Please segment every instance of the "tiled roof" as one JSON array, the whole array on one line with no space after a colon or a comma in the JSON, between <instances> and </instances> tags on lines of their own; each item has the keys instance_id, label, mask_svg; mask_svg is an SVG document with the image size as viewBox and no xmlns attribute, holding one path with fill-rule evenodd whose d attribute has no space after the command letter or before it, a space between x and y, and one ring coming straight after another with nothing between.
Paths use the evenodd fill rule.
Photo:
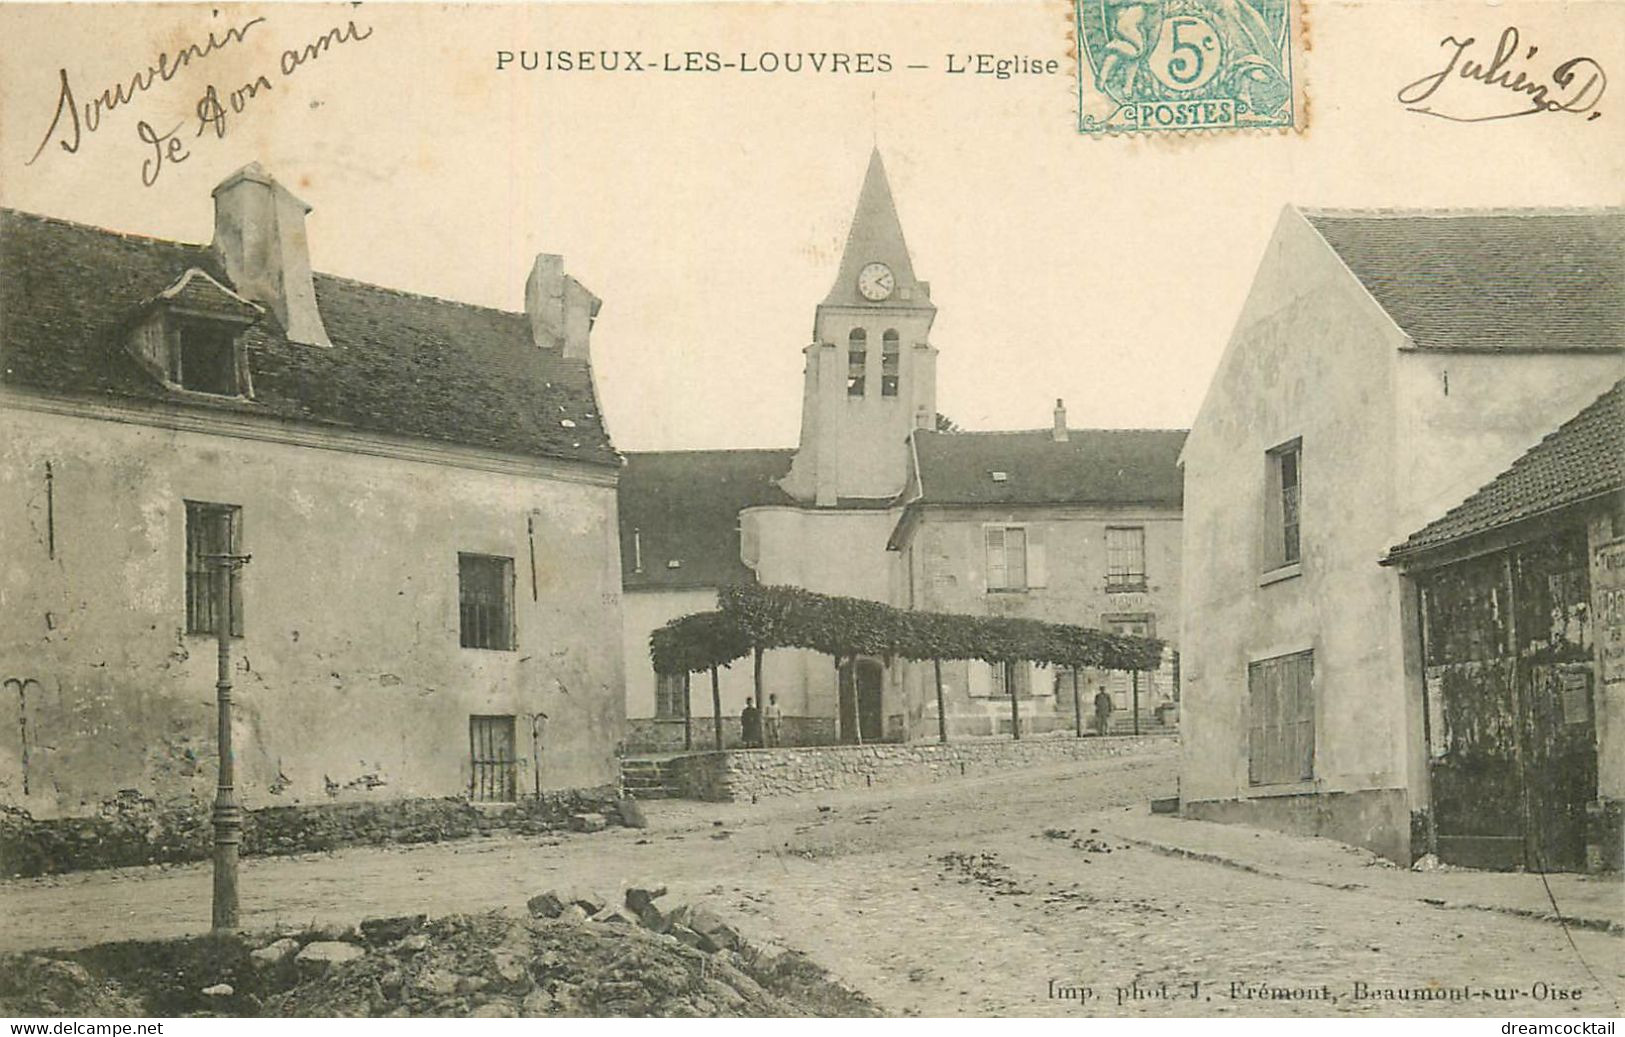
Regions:
<instances>
[{"instance_id":1,"label":"tiled roof","mask_svg":"<svg viewBox=\"0 0 1625 1037\"><path fill-rule=\"evenodd\" d=\"M1307 211L1303 214L1388 314L1420 348L1487 350L1491 351L1625 349L1625 209L1580 211L1544 210L1423 213L1370 213Z\"/></svg>"},{"instance_id":2,"label":"tiled roof","mask_svg":"<svg viewBox=\"0 0 1625 1037\"><path fill-rule=\"evenodd\" d=\"M161 302L201 312L226 316L247 322L258 320L264 313L264 309L225 287L197 267L190 267L170 285L158 293L150 302L155 304Z\"/></svg>"},{"instance_id":3,"label":"tiled roof","mask_svg":"<svg viewBox=\"0 0 1625 1037\"><path fill-rule=\"evenodd\" d=\"M271 416L316 424L415 437L518 454L612 465L618 463L594 399L589 364L534 345L525 315L401 292L317 273L315 293L333 348L290 344L270 315L244 334L256 397L248 401L187 398L183 405ZM133 312L195 266L226 287L233 286L216 254L208 247L124 234L0 208L0 377L9 384L97 397L180 403L120 348L117 337Z\"/></svg>"},{"instance_id":4,"label":"tiled roof","mask_svg":"<svg viewBox=\"0 0 1625 1037\"><path fill-rule=\"evenodd\" d=\"M1072 429L1065 441L1055 441L1050 429L1037 431L941 433L924 430L915 434L923 504L1149 504L1182 505L1183 475L1177 463L1187 430L1141 429Z\"/></svg>"},{"instance_id":5,"label":"tiled roof","mask_svg":"<svg viewBox=\"0 0 1625 1037\"><path fill-rule=\"evenodd\" d=\"M776 484L789 471L792 449L628 453L619 484L619 513L624 589L676 589L720 586L754 580L754 574L740 559L739 510L755 505L795 503ZM639 548L635 550L633 532L637 531ZM641 554L641 572L635 568Z\"/></svg>"},{"instance_id":6,"label":"tiled roof","mask_svg":"<svg viewBox=\"0 0 1625 1037\"><path fill-rule=\"evenodd\" d=\"M1413 534L1389 552L1389 560L1398 560L1607 493L1625 491L1625 380L1621 381L1515 461L1512 466L1444 515Z\"/></svg>"}]
</instances>

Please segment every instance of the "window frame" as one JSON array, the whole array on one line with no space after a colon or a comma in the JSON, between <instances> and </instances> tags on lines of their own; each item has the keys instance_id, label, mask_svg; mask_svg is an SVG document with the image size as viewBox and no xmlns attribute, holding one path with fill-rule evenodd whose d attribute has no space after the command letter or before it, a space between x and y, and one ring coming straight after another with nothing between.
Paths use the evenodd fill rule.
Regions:
<instances>
[{"instance_id":1,"label":"window frame","mask_svg":"<svg viewBox=\"0 0 1625 1037\"><path fill-rule=\"evenodd\" d=\"M655 719L683 719L685 716L683 691L686 674L666 674L657 672L655 690Z\"/></svg>"},{"instance_id":2,"label":"window frame","mask_svg":"<svg viewBox=\"0 0 1625 1037\"><path fill-rule=\"evenodd\" d=\"M458 590L459 642L461 648L494 651L517 651L515 595L515 566L513 557L479 552L458 552ZM471 581L465 578L465 564L491 564L497 565L496 581L501 599L497 606L502 610L497 623L486 625L485 630L501 632L504 644L474 643L481 640L479 623L470 628L468 608L492 607L486 602L470 601Z\"/></svg>"},{"instance_id":3,"label":"window frame","mask_svg":"<svg viewBox=\"0 0 1625 1037\"><path fill-rule=\"evenodd\" d=\"M1010 690L1005 683L1006 668L1015 675L1016 695L1017 700L1026 700L1034 698L1032 664L1027 659L1010 663L987 663L990 676L990 689L989 698L1007 701L1010 697Z\"/></svg>"},{"instance_id":4,"label":"window frame","mask_svg":"<svg viewBox=\"0 0 1625 1037\"><path fill-rule=\"evenodd\" d=\"M242 506L220 502L185 499L184 553L185 633L192 635L218 636L218 619L215 613L214 570L203 560L207 554L243 554ZM239 638L244 635L244 612L242 596L241 570L233 567L228 573L228 602L231 636ZM204 515L216 522L223 515L227 523L227 542L222 552L209 536L206 542L198 543L199 535L214 526L202 524ZM208 616L206 623L199 625L199 615L206 609Z\"/></svg>"},{"instance_id":5,"label":"window frame","mask_svg":"<svg viewBox=\"0 0 1625 1037\"><path fill-rule=\"evenodd\" d=\"M887 329L882 335L881 396L894 398L899 395L900 383L900 335L896 329Z\"/></svg>"},{"instance_id":6,"label":"window frame","mask_svg":"<svg viewBox=\"0 0 1625 1037\"><path fill-rule=\"evenodd\" d=\"M865 328L857 327L849 332L847 348L847 397L861 398L866 396L868 351L867 334Z\"/></svg>"},{"instance_id":7,"label":"window frame","mask_svg":"<svg viewBox=\"0 0 1625 1037\"><path fill-rule=\"evenodd\" d=\"M1246 674L1247 700L1246 752L1248 788L1255 789L1300 785L1315 781L1317 740L1316 705L1313 648L1248 661Z\"/></svg>"},{"instance_id":8,"label":"window frame","mask_svg":"<svg viewBox=\"0 0 1625 1037\"><path fill-rule=\"evenodd\" d=\"M1148 586L1146 570L1146 526L1106 525L1105 530L1105 541L1107 562L1106 587L1108 593L1144 592ZM1119 564L1113 557L1121 555L1113 541L1113 534L1137 534L1137 540L1129 552L1130 558L1127 563ZM1138 557L1137 572L1133 566L1133 555Z\"/></svg>"},{"instance_id":9,"label":"window frame","mask_svg":"<svg viewBox=\"0 0 1625 1037\"><path fill-rule=\"evenodd\" d=\"M984 582L988 593L1027 593L1031 588L1030 539L1027 523L986 523L981 526L982 533L985 575ZM1011 533L1019 533L1021 541L1020 556L1021 569L1019 582L1013 581L1010 576L1011 542ZM1000 564L994 566L994 549L991 538L996 531L1000 536ZM995 572L1002 574L996 583Z\"/></svg>"},{"instance_id":10,"label":"window frame","mask_svg":"<svg viewBox=\"0 0 1625 1037\"><path fill-rule=\"evenodd\" d=\"M1290 574L1297 572L1302 563L1302 490L1303 450L1301 437L1295 437L1266 451L1267 467L1267 495L1264 529L1265 533L1263 570L1267 573L1280 570Z\"/></svg>"}]
</instances>

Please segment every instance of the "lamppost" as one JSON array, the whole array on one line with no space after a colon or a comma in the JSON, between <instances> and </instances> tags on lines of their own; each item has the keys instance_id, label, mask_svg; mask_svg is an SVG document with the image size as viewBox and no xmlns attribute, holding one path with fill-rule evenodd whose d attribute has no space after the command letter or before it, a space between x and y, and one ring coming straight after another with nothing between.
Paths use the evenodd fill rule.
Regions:
<instances>
[{"instance_id":1,"label":"lamppost","mask_svg":"<svg viewBox=\"0 0 1625 1037\"><path fill-rule=\"evenodd\" d=\"M236 930L238 923L238 902L237 879L239 846L242 838L242 812L235 795L232 735L232 694L230 641L232 634L232 575L250 561L250 555L223 553L209 555L207 560L213 571L214 597L217 640L217 743L219 758L217 788L212 813L214 836L214 855L212 929L216 934ZM230 547L230 520L223 519L224 535L218 542Z\"/></svg>"}]
</instances>

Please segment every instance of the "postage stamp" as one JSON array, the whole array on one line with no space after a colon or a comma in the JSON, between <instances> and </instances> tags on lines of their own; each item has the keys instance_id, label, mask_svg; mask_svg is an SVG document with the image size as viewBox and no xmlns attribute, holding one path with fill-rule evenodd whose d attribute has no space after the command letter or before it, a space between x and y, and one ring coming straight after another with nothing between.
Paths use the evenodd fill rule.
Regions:
<instances>
[{"instance_id":1,"label":"postage stamp","mask_svg":"<svg viewBox=\"0 0 1625 1037\"><path fill-rule=\"evenodd\" d=\"M1132 132L1185 132L1196 130L1292 128L1302 107L1293 82L1294 0L1074 0L1078 86L1078 132L1093 135Z\"/></svg>"}]
</instances>

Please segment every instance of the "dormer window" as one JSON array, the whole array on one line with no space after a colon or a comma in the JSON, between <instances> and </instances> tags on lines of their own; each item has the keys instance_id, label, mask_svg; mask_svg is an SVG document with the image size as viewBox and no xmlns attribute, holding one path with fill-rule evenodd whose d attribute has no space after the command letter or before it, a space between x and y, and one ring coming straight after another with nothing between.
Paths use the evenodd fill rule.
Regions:
<instances>
[{"instance_id":1,"label":"dormer window","mask_svg":"<svg viewBox=\"0 0 1625 1037\"><path fill-rule=\"evenodd\" d=\"M235 345L236 329L202 321L184 321L179 328L179 348L175 354L179 365L174 380L187 390L220 395L240 395L236 371Z\"/></svg>"},{"instance_id":2,"label":"dormer window","mask_svg":"<svg viewBox=\"0 0 1625 1037\"><path fill-rule=\"evenodd\" d=\"M253 394L241 333L261 317L261 308L228 289L199 269L192 268L141 307L126 337L125 349L137 362L171 389L217 396L248 397Z\"/></svg>"}]
</instances>

